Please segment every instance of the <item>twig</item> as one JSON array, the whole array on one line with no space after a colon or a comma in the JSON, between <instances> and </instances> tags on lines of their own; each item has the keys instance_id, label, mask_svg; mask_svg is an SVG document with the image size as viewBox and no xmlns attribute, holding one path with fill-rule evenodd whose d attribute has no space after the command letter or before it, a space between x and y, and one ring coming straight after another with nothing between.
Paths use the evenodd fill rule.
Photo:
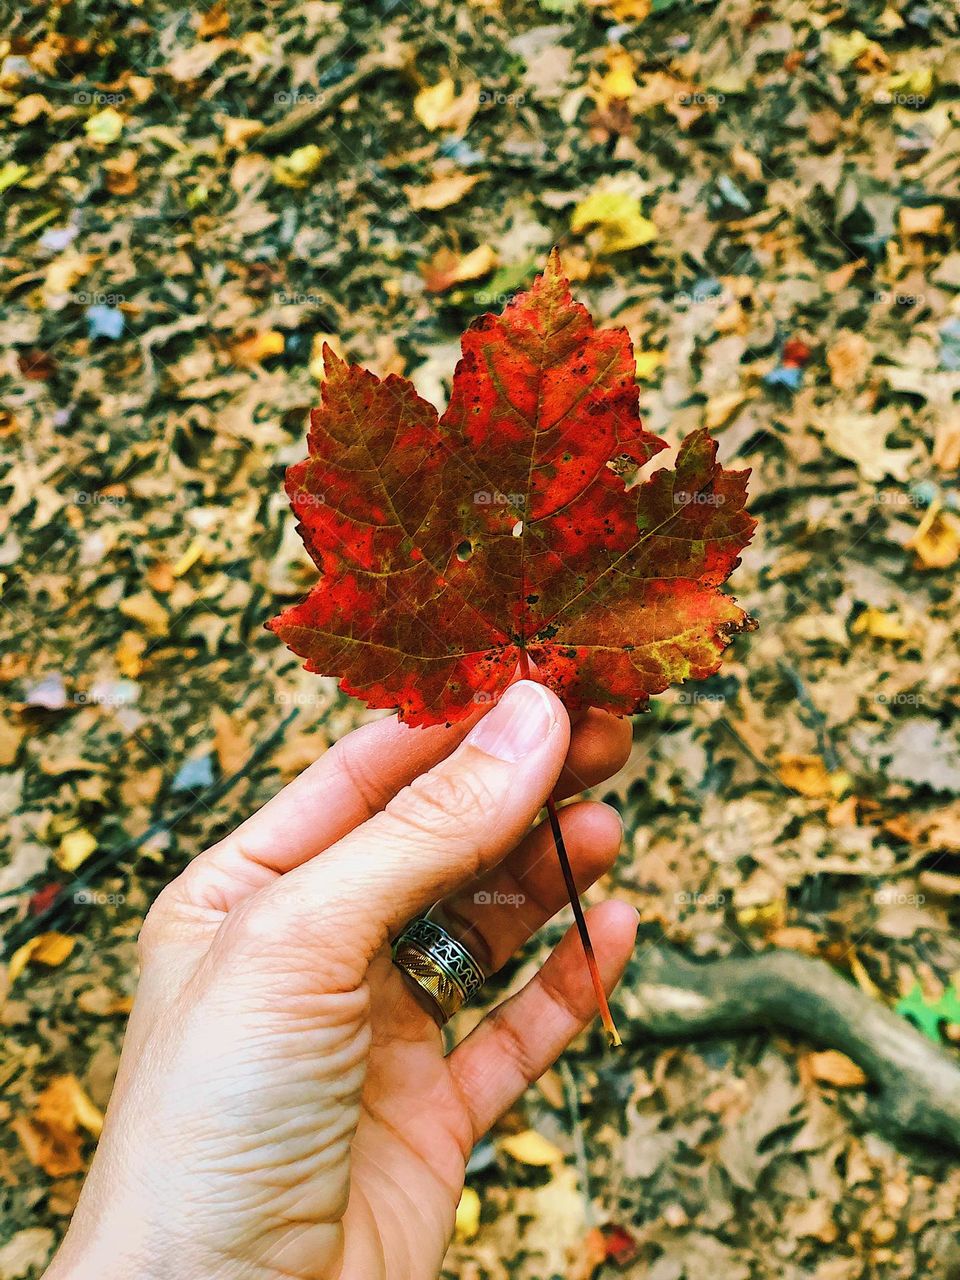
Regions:
<instances>
[{"instance_id":1,"label":"twig","mask_svg":"<svg viewBox=\"0 0 960 1280\"><path fill-rule=\"evenodd\" d=\"M281 119L263 130L249 145L255 150L269 150L283 143L333 110L360 88L370 77L389 71L401 71L410 55L399 42L397 28L387 27L381 34L382 47L368 51L358 61L355 69L342 80L294 109Z\"/></svg>"},{"instance_id":2,"label":"twig","mask_svg":"<svg viewBox=\"0 0 960 1280\"><path fill-rule=\"evenodd\" d=\"M912 1024L859 990L824 962L791 952L772 950L751 957L694 963L670 947L655 947L641 955L621 998L630 1016L630 1038L635 1044L647 1036L673 1040L780 1026L841 1051L857 1063L877 1087L876 1120L902 1136L929 1138L960 1151L960 1061L917 1031Z\"/></svg>"},{"instance_id":3,"label":"twig","mask_svg":"<svg viewBox=\"0 0 960 1280\"><path fill-rule=\"evenodd\" d=\"M253 769L274 747L282 738L291 722L299 715L299 709L294 709L256 746L243 766L231 775L212 785L192 799L170 818L155 821L142 833L117 846L107 849L86 861L68 885L64 885L43 911L22 921L10 929L0 948L0 955L7 956L55 923L67 923L71 917L70 907L75 905L75 893L124 858L132 854L154 835L171 830L182 822L199 806L210 807L218 801Z\"/></svg>"}]
</instances>

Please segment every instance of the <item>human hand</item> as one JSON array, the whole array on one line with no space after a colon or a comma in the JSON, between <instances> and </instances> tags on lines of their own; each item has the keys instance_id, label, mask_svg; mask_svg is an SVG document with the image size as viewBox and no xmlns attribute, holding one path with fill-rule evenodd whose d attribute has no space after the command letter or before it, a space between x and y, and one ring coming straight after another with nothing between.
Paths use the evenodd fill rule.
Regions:
<instances>
[{"instance_id":1,"label":"human hand","mask_svg":"<svg viewBox=\"0 0 960 1280\"><path fill-rule=\"evenodd\" d=\"M568 796L611 775L630 754L630 723L590 710L572 728L559 701L542 686L522 680L488 714L459 725L415 730L384 719L350 734L223 842L201 855L162 893L143 924L141 980L101 1141L65 1242L47 1273L47 1280L333 1280L436 1280L451 1235L467 1159L475 1142L595 1014L595 1001L578 936L571 930L528 985L493 1011L446 1057L440 1030L391 959L390 941L411 918L439 901L487 972L497 970L567 900L548 825L528 830L549 792ZM586 801L561 810L561 821L578 888L585 888L610 867L620 846L620 819L608 806ZM612 989L632 950L638 915L626 904L608 901L588 913L604 985Z\"/></svg>"}]
</instances>

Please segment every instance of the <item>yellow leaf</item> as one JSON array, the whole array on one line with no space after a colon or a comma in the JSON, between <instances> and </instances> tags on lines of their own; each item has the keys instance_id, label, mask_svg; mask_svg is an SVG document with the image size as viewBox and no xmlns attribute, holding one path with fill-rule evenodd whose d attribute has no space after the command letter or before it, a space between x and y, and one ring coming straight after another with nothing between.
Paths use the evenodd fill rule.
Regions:
<instances>
[{"instance_id":1,"label":"yellow leaf","mask_svg":"<svg viewBox=\"0 0 960 1280\"><path fill-rule=\"evenodd\" d=\"M634 63L632 55L623 48L614 48L607 53L608 68L598 83L597 99L604 107L615 101L627 101L639 90L634 75Z\"/></svg>"},{"instance_id":2,"label":"yellow leaf","mask_svg":"<svg viewBox=\"0 0 960 1280\"><path fill-rule=\"evenodd\" d=\"M519 1133L504 1137L499 1144L500 1148L514 1159L525 1165L543 1167L563 1162L564 1153L535 1130L528 1129Z\"/></svg>"},{"instance_id":3,"label":"yellow leaf","mask_svg":"<svg viewBox=\"0 0 960 1280\"><path fill-rule=\"evenodd\" d=\"M424 276L427 289L431 292L443 292L458 284L482 277L495 268L498 262L497 255L490 245L484 243L463 257L447 249L441 249L424 268Z\"/></svg>"},{"instance_id":4,"label":"yellow leaf","mask_svg":"<svg viewBox=\"0 0 960 1280\"><path fill-rule=\"evenodd\" d=\"M91 255L75 252L68 252L51 261L46 269L43 287L45 301L58 298L68 293L74 284L89 271L93 261Z\"/></svg>"},{"instance_id":5,"label":"yellow leaf","mask_svg":"<svg viewBox=\"0 0 960 1280\"><path fill-rule=\"evenodd\" d=\"M651 380L659 368L665 363L666 353L662 351L648 351L646 352L637 352L635 356L636 362L636 376L643 381Z\"/></svg>"},{"instance_id":6,"label":"yellow leaf","mask_svg":"<svg viewBox=\"0 0 960 1280\"><path fill-rule=\"evenodd\" d=\"M17 104L12 114L12 118L17 125L22 126L29 124L42 114L49 115L51 111L51 105L42 94L36 93L24 96Z\"/></svg>"},{"instance_id":7,"label":"yellow leaf","mask_svg":"<svg viewBox=\"0 0 960 1280\"><path fill-rule=\"evenodd\" d=\"M152 635L164 636L168 633L169 623L168 613L158 601L148 591L141 591L119 603L119 609L122 614L143 624Z\"/></svg>"},{"instance_id":8,"label":"yellow leaf","mask_svg":"<svg viewBox=\"0 0 960 1280\"><path fill-rule=\"evenodd\" d=\"M280 184L295 189L301 189L308 186L328 154L327 150L315 144L308 144L297 149L288 155L279 157L274 162L272 168L273 179Z\"/></svg>"},{"instance_id":9,"label":"yellow leaf","mask_svg":"<svg viewBox=\"0 0 960 1280\"><path fill-rule=\"evenodd\" d=\"M105 145L115 142L119 138L124 126L124 117L114 108L108 106L88 119L84 125L84 131L93 143Z\"/></svg>"},{"instance_id":10,"label":"yellow leaf","mask_svg":"<svg viewBox=\"0 0 960 1280\"><path fill-rule=\"evenodd\" d=\"M877 608L869 607L857 617L852 627L853 634L865 634L878 639L890 641L902 641L910 639L912 634L895 612L886 612Z\"/></svg>"},{"instance_id":11,"label":"yellow leaf","mask_svg":"<svg viewBox=\"0 0 960 1280\"><path fill-rule=\"evenodd\" d=\"M791 789L810 798L839 798L849 790L852 784L849 774L844 770L829 771L821 757L814 755L793 755L784 753L779 756L778 773L782 782Z\"/></svg>"},{"instance_id":12,"label":"yellow leaf","mask_svg":"<svg viewBox=\"0 0 960 1280\"><path fill-rule=\"evenodd\" d=\"M949 567L960 557L960 520L951 513L941 510L939 503L934 503L929 509L917 530L906 545L915 551L918 567L925 569L939 569Z\"/></svg>"},{"instance_id":13,"label":"yellow leaf","mask_svg":"<svg viewBox=\"0 0 960 1280\"><path fill-rule=\"evenodd\" d=\"M483 175L457 172L439 176L426 186L418 187L410 185L404 187L412 208L416 210L437 211L457 203L480 181Z\"/></svg>"},{"instance_id":14,"label":"yellow leaf","mask_svg":"<svg viewBox=\"0 0 960 1280\"><path fill-rule=\"evenodd\" d=\"M25 165L17 163L11 160L4 163L0 168L0 193L12 186L19 184L29 173L29 168Z\"/></svg>"},{"instance_id":15,"label":"yellow leaf","mask_svg":"<svg viewBox=\"0 0 960 1280\"><path fill-rule=\"evenodd\" d=\"M935 236L940 235L943 229L945 210L943 205L933 204L919 207L902 207L899 211L899 223L901 232L905 235L922 236Z\"/></svg>"},{"instance_id":16,"label":"yellow leaf","mask_svg":"<svg viewBox=\"0 0 960 1280\"><path fill-rule=\"evenodd\" d=\"M86 829L80 828L64 835L54 856L56 863L65 871L72 872L84 862L94 851L97 847L96 837Z\"/></svg>"},{"instance_id":17,"label":"yellow leaf","mask_svg":"<svg viewBox=\"0 0 960 1280\"><path fill-rule=\"evenodd\" d=\"M871 48L872 43L862 31L856 30L848 34L830 36L826 44L827 54L837 69L843 69L849 66Z\"/></svg>"},{"instance_id":18,"label":"yellow leaf","mask_svg":"<svg viewBox=\"0 0 960 1280\"><path fill-rule=\"evenodd\" d=\"M205 539L198 537L193 540L187 549L174 565L171 571L174 578L182 577L192 568L203 555L206 549Z\"/></svg>"},{"instance_id":19,"label":"yellow leaf","mask_svg":"<svg viewBox=\"0 0 960 1280\"><path fill-rule=\"evenodd\" d=\"M115 652L115 658L120 673L127 678L136 679L141 674L143 667L142 656L146 646L146 640L138 632L126 631L122 636Z\"/></svg>"},{"instance_id":20,"label":"yellow leaf","mask_svg":"<svg viewBox=\"0 0 960 1280\"><path fill-rule=\"evenodd\" d=\"M918 67L910 69L906 69L888 77L885 83L885 90L890 95L906 95L925 100L931 96L934 86L934 74L931 67Z\"/></svg>"},{"instance_id":21,"label":"yellow leaf","mask_svg":"<svg viewBox=\"0 0 960 1280\"><path fill-rule=\"evenodd\" d=\"M233 149L243 149L249 141L263 131L264 125L259 121L252 119L232 117L226 117L221 120L224 142L226 146Z\"/></svg>"},{"instance_id":22,"label":"yellow leaf","mask_svg":"<svg viewBox=\"0 0 960 1280\"><path fill-rule=\"evenodd\" d=\"M805 1060L815 1080L840 1088L858 1088L867 1083L867 1077L860 1067L850 1058L835 1050L808 1053Z\"/></svg>"},{"instance_id":23,"label":"yellow leaf","mask_svg":"<svg viewBox=\"0 0 960 1280\"><path fill-rule=\"evenodd\" d=\"M571 220L571 229L574 234L580 234L591 227L598 227L601 236L600 249L601 254L612 254L636 248L655 239L657 235L657 229L654 223L643 216L639 200L626 192L609 191L593 193L575 207Z\"/></svg>"},{"instance_id":24,"label":"yellow leaf","mask_svg":"<svg viewBox=\"0 0 960 1280\"><path fill-rule=\"evenodd\" d=\"M231 347L232 355L237 362L245 364L258 363L269 357L283 353L285 346L285 339L283 334L276 330L267 330L240 341Z\"/></svg>"},{"instance_id":25,"label":"yellow leaf","mask_svg":"<svg viewBox=\"0 0 960 1280\"><path fill-rule=\"evenodd\" d=\"M54 932L36 935L12 954L8 967L8 977L11 984L22 973L28 963L37 962L49 967L59 966L71 953L75 945L75 938Z\"/></svg>"},{"instance_id":26,"label":"yellow leaf","mask_svg":"<svg viewBox=\"0 0 960 1280\"><path fill-rule=\"evenodd\" d=\"M464 132L472 119L479 105L480 95L478 85L469 85L458 97L453 79L447 75L435 85L422 88L415 97L413 106L415 115L429 131L445 130L460 133Z\"/></svg>"},{"instance_id":27,"label":"yellow leaf","mask_svg":"<svg viewBox=\"0 0 960 1280\"><path fill-rule=\"evenodd\" d=\"M50 1128L60 1128L67 1131L83 1129L95 1137L99 1137L103 1127L103 1115L88 1096L75 1076L68 1074L54 1079L38 1098L33 1119Z\"/></svg>"},{"instance_id":28,"label":"yellow leaf","mask_svg":"<svg viewBox=\"0 0 960 1280\"><path fill-rule=\"evenodd\" d=\"M481 1203L477 1192L469 1186L464 1186L456 1212L455 1227L456 1238L461 1242L470 1242L478 1235L480 1225Z\"/></svg>"}]
</instances>

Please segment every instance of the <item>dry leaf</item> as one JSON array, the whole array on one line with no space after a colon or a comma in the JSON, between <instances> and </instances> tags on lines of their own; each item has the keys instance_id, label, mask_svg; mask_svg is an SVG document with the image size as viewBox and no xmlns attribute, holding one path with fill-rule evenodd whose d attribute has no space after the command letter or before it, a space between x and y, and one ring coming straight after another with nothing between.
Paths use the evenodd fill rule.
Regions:
<instances>
[{"instance_id":1,"label":"dry leaf","mask_svg":"<svg viewBox=\"0 0 960 1280\"><path fill-rule=\"evenodd\" d=\"M868 1082L868 1077L854 1061L839 1051L833 1050L827 1050L820 1052L813 1052L805 1055L804 1061L813 1079L838 1088L860 1088Z\"/></svg>"},{"instance_id":2,"label":"dry leaf","mask_svg":"<svg viewBox=\"0 0 960 1280\"><path fill-rule=\"evenodd\" d=\"M821 757L814 755L794 755L783 753L778 758L778 774L782 782L791 789L810 798L839 798L847 792L852 784L849 774L844 770L829 771Z\"/></svg>"},{"instance_id":3,"label":"dry leaf","mask_svg":"<svg viewBox=\"0 0 960 1280\"><path fill-rule=\"evenodd\" d=\"M438 83L420 90L413 101L414 113L423 125L430 131L442 130L460 134L466 131L478 108L480 99L479 87L475 84L469 85L457 96L453 79L447 75Z\"/></svg>"},{"instance_id":4,"label":"dry leaf","mask_svg":"<svg viewBox=\"0 0 960 1280\"><path fill-rule=\"evenodd\" d=\"M479 1196L473 1188L464 1186L456 1211L455 1226L455 1233L456 1239L462 1242L469 1242L477 1236L480 1226L481 1204Z\"/></svg>"},{"instance_id":5,"label":"dry leaf","mask_svg":"<svg viewBox=\"0 0 960 1280\"><path fill-rule=\"evenodd\" d=\"M907 207L901 207L899 214L899 223L901 232L905 235L920 236L936 236L942 233L945 213L944 205L932 204L917 208Z\"/></svg>"},{"instance_id":6,"label":"dry leaf","mask_svg":"<svg viewBox=\"0 0 960 1280\"><path fill-rule=\"evenodd\" d=\"M485 176L477 173L454 172L438 176L426 186L416 186L408 185L404 187L412 208L418 210L438 211L457 203Z\"/></svg>"},{"instance_id":7,"label":"dry leaf","mask_svg":"<svg viewBox=\"0 0 960 1280\"><path fill-rule=\"evenodd\" d=\"M97 847L96 837L88 830L81 828L69 832L64 835L54 856L57 865L67 872L73 872L92 854Z\"/></svg>"},{"instance_id":8,"label":"dry leaf","mask_svg":"<svg viewBox=\"0 0 960 1280\"><path fill-rule=\"evenodd\" d=\"M561 1163L564 1159L564 1153L552 1143L534 1130L529 1129L503 1138L499 1142L500 1149L522 1164L539 1167L543 1167Z\"/></svg>"},{"instance_id":9,"label":"dry leaf","mask_svg":"<svg viewBox=\"0 0 960 1280\"><path fill-rule=\"evenodd\" d=\"M599 253L613 254L639 247L657 238L657 226L644 216L638 199L624 191L595 192L576 205L571 218L571 231L577 235L595 227L599 235Z\"/></svg>"},{"instance_id":10,"label":"dry leaf","mask_svg":"<svg viewBox=\"0 0 960 1280\"><path fill-rule=\"evenodd\" d=\"M232 345L230 354L238 364L248 365L261 362L266 359L283 353L285 346L284 334L276 330L268 330L250 336Z\"/></svg>"},{"instance_id":11,"label":"dry leaf","mask_svg":"<svg viewBox=\"0 0 960 1280\"><path fill-rule=\"evenodd\" d=\"M76 938L54 932L49 932L35 936L13 953L8 966L8 978L11 983L22 973L28 963L39 963L49 967L56 967L65 961L74 949Z\"/></svg>"},{"instance_id":12,"label":"dry leaf","mask_svg":"<svg viewBox=\"0 0 960 1280\"><path fill-rule=\"evenodd\" d=\"M488 244L483 244L468 254L461 256L448 249L440 249L423 269L426 288L433 293L445 292L460 283L464 283L484 276L496 267L498 260L495 252Z\"/></svg>"}]
</instances>

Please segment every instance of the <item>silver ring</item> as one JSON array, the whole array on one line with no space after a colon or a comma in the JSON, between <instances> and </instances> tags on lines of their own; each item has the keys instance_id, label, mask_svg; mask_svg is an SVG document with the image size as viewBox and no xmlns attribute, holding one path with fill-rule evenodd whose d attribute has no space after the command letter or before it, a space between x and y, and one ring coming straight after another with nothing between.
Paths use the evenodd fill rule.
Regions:
<instances>
[{"instance_id":1,"label":"silver ring","mask_svg":"<svg viewBox=\"0 0 960 1280\"><path fill-rule=\"evenodd\" d=\"M467 949L441 926L427 917L418 917L409 923L396 940L393 951L393 963L425 993L438 1011L444 1023L481 989L485 980L484 971Z\"/></svg>"}]
</instances>

